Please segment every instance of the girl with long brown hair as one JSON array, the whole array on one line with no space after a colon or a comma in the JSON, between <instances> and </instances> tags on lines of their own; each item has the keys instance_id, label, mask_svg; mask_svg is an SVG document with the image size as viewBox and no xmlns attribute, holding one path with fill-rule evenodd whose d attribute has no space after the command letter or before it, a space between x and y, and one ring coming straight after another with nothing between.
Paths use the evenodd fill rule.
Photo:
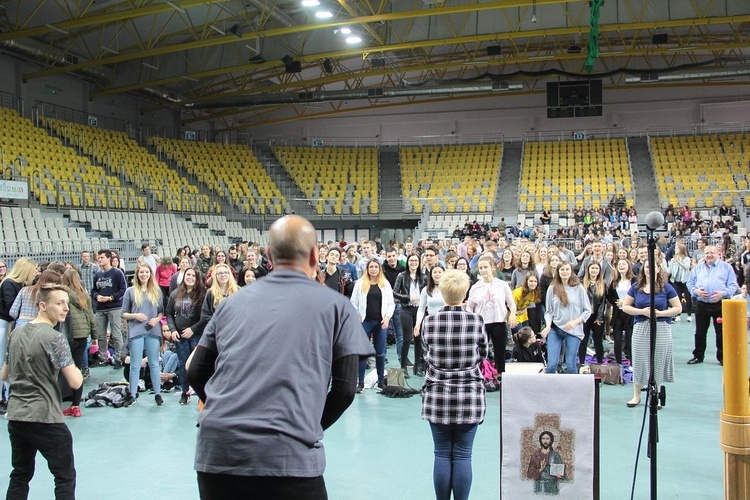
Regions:
<instances>
[{"instance_id":1,"label":"girl with long brown hair","mask_svg":"<svg viewBox=\"0 0 750 500\"><path fill-rule=\"evenodd\" d=\"M585 271L583 285L587 292L593 312L584 324L584 337L579 348L579 360L581 364L585 363L586 352L589 339L593 337L596 358L598 363L602 364L604 352L603 349L604 319L607 301L606 302L607 290L603 277L602 267L598 262L591 261Z\"/></svg>"},{"instance_id":2,"label":"girl with long brown hair","mask_svg":"<svg viewBox=\"0 0 750 500\"><path fill-rule=\"evenodd\" d=\"M547 291L545 319L546 325L541 334L543 338L547 339L549 360L546 372L554 374L557 370L562 344L565 343L565 360L567 373L572 374L578 373L577 364L579 345L584 336L583 329L583 324L589 317L592 311L590 302L586 291L573 272L570 263L565 262L560 265L551 286Z\"/></svg>"},{"instance_id":3,"label":"girl with long brown hair","mask_svg":"<svg viewBox=\"0 0 750 500\"><path fill-rule=\"evenodd\" d=\"M179 404L186 406L189 402L189 385L185 365L189 356L200 340L203 330L200 319L201 309L205 295L205 286L199 269L195 267L185 271L182 283L170 296L167 304L166 315L170 333L169 339L176 343L176 348L180 364L178 376L182 391Z\"/></svg>"},{"instance_id":4,"label":"girl with long brown hair","mask_svg":"<svg viewBox=\"0 0 750 500\"><path fill-rule=\"evenodd\" d=\"M611 330L614 341L614 352L617 363L621 364L623 359L623 350L630 359L630 344L633 328L633 317L622 310L622 305L633 282L633 276L630 261L625 259L620 259L614 266L612 274L612 280L608 288L607 295L607 300L612 306Z\"/></svg>"},{"instance_id":5,"label":"girl with long brown hair","mask_svg":"<svg viewBox=\"0 0 750 500\"><path fill-rule=\"evenodd\" d=\"M67 287L69 299L68 303L69 307L70 326L72 341L70 341L71 351L75 365L83 371L86 352L87 339L90 337L92 341L97 339L94 317L90 297L84 288L77 270L70 268L62 275L62 284ZM63 415L74 417L81 417L80 405L83 390L82 386L73 391L71 404L69 408L63 410Z\"/></svg>"}]
</instances>

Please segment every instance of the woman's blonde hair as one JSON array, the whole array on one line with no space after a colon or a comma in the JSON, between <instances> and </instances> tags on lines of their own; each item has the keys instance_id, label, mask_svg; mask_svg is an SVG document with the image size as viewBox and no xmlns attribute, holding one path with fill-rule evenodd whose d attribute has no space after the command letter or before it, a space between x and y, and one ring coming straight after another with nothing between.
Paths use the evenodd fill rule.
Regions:
<instances>
[{"instance_id":1,"label":"woman's blonde hair","mask_svg":"<svg viewBox=\"0 0 750 500\"><path fill-rule=\"evenodd\" d=\"M221 264L217 264L214 268L213 274L214 278L210 289L213 299L214 310L224 298L233 294L239 290L239 287L228 265L223 263ZM226 290L222 291L221 287L218 282L218 280L215 276L219 268L225 268L229 276L229 280L226 286Z\"/></svg>"},{"instance_id":2,"label":"woman's blonde hair","mask_svg":"<svg viewBox=\"0 0 750 500\"><path fill-rule=\"evenodd\" d=\"M138 262L135 267L135 273L133 277L132 284L135 289L136 293L134 293L134 301L136 305L140 307L142 304L142 293L137 293L141 291L141 284L138 275L139 269L146 268L149 272L149 278L147 282L145 294L151 304L155 306L161 301L161 291L157 284L151 267L146 262Z\"/></svg>"},{"instance_id":3,"label":"woman's blonde hair","mask_svg":"<svg viewBox=\"0 0 750 500\"><path fill-rule=\"evenodd\" d=\"M379 271L377 278L377 283L379 288L383 288L385 284L385 277L383 271L382 264L376 259L374 258L369 261L365 267L365 271L359 279L363 281L361 287L362 291L365 295L369 292L370 284L371 286L370 279L368 269L370 265L374 262L378 265Z\"/></svg>"},{"instance_id":4,"label":"woman's blonde hair","mask_svg":"<svg viewBox=\"0 0 750 500\"><path fill-rule=\"evenodd\" d=\"M458 305L462 303L470 286L470 281L469 277L465 272L454 269L447 269L443 274L440 280L439 289L446 305Z\"/></svg>"},{"instance_id":5,"label":"woman's blonde hair","mask_svg":"<svg viewBox=\"0 0 750 500\"><path fill-rule=\"evenodd\" d=\"M21 257L16 261L11 270L7 274L6 278L26 286L30 285L35 277L38 266L36 262L26 257Z\"/></svg>"}]
</instances>

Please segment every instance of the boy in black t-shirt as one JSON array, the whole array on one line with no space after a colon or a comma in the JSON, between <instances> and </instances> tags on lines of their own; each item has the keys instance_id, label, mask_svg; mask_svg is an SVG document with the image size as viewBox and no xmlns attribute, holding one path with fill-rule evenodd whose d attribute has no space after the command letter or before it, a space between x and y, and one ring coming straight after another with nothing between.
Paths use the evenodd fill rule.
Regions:
<instances>
[{"instance_id":1,"label":"boy in black t-shirt","mask_svg":"<svg viewBox=\"0 0 750 500\"><path fill-rule=\"evenodd\" d=\"M10 333L8 341L8 354L2 369L2 379L10 381L10 394L6 416L11 447L13 468L7 492L7 498L26 498L34 471L36 452L41 452L55 478L55 499L74 499L76 480L71 433L64 423L61 404L61 394L57 376L61 372L72 390L79 388L83 381L81 371L75 366L67 340L62 333L53 329L58 323L64 321L68 312L68 295L63 285L51 284L42 286L37 293L38 317Z\"/></svg>"}]
</instances>

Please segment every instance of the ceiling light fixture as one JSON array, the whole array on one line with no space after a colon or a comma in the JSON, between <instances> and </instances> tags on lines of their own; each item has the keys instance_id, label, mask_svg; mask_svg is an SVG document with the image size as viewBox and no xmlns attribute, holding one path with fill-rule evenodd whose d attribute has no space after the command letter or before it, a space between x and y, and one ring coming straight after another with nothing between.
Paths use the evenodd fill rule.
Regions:
<instances>
[{"instance_id":1,"label":"ceiling light fixture","mask_svg":"<svg viewBox=\"0 0 750 500\"><path fill-rule=\"evenodd\" d=\"M214 25L210 25L210 28L218 33L223 36L227 35L226 34L224 31Z\"/></svg>"},{"instance_id":2,"label":"ceiling light fixture","mask_svg":"<svg viewBox=\"0 0 750 500\"><path fill-rule=\"evenodd\" d=\"M320 4L319 0L301 0L301 5L305 7L314 7L320 5Z\"/></svg>"},{"instance_id":3,"label":"ceiling light fixture","mask_svg":"<svg viewBox=\"0 0 750 500\"><path fill-rule=\"evenodd\" d=\"M347 27L342 27L340 30L340 32L344 35L348 35L352 33L351 29Z\"/></svg>"},{"instance_id":4,"label":"ceiling light fixture","mask_svg":"<svg viewBox=\"0 0 750 500\"><path fill-rule=\"evenodd\" d=\"M51 24L45 24L45 28L46 27L53 30L58 32L64 35L69 35L69 32L61 28L59 28Z\"/></svg>"},{"instance_id":5,"label":"ceiling light fixture","mask_svg":"<svg viewBox=\"0 0 750 500\"><path fill-rule=\"evenodd\" d=\"M361 37L357 36L350 36L346 38L346 42L350 44L354 44L361 43L362 41Z\"/></svg>"},{"instance_id":6,"label":"ceiling light fixture","mask_svg":"<svg viewBox=\"0 0 750 500\"><path fill-rule=\"evenodd\" d=\"M199 80L193 77L191 77L187 75L180 75L181 78L189 81L198 82Z\"/></svg>"},{"instance_id":7,"label":"ceiling light fixture","mask_svg":"<svg viewBox=\"0 0 750 500\"><path fill-rule=\"evenodd\" d=\"M167 1L166 4L175 10L176 10L184 14L186 14L186 13L185 9L176 5L170 1Z\"/></svg>"},{"instance_id":8,"label":"ceiling light fixture","mask_svg":"<svg viewBox=\"0 0 750 500\"><path fill-rule=\"evenodd\" d=\"M120 53L116 50L111 48L104 45L100 45L100 48L105 51L116 55Z\"/></svg>"},{"instance_id":9,"label":"ceiling light fixture","mask_svg":"<svg viewBox=\"0 0 750 500\"><path fill-rule=\"evenodd\" d=\"M157 70L159 69L158 66L153 65L145 62L143 62L142 65L153 70Z\"/></svg>"},{"instance_id":10,"label":"ceiling light fixture","mask_svg":"<svg viewBox=\"0 0 750 500\"><path fill-rule=\"evenodd\" d=\"M325 10L321 10L323 11L319 11L315 12L315 17L319 19L328 19L333 17L333 13L329 11Z\"/></svg>"}]
</instances>

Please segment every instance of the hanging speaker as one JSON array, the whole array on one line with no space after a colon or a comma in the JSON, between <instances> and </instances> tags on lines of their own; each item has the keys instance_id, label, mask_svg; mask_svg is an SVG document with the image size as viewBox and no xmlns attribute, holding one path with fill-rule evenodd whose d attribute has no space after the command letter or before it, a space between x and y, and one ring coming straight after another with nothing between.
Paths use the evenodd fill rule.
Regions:
<instances>
[{"instance_id":1,"label":"hanging speaker","mask_svg":"<svg viewBox=\"0 0 750 500\"><path fill-rule=\"evenodd\" d=\"M333 67L332 63L330 59L326 58L323 62L323 68L326 74L330 74L329 75L333 73Z\"/></svg>"},{"instance_id":2,"label":"hanging speaker","mask_svg":"<svg viewBox=\"0 0 750 500\"><path fill-rule=\"evenodd\" d=\"M655 45L668 43L668 34L664 33L662 34L654 34L652 38L652 43Z\"/></svg>"},{"instance_id":3,"label":"hanging speaker","mask_svg":"<svg viewBox=\"0 0 750 500\"><path fill-rule=\"evenodd\" d=\"M290 63L285 65L286 74L287 73L300 73L302 69L300 61L293 61Z\"/></svg>"},{"instance_id":4,"label":"hanging speaker","mask_svg":"<svg viewBox=\"0 0 750 500\"><path fill-rule=\"evenodd\" d=\"M488 46L487 49L487 55L490 56L501 55L501 46L497 45L495 46Z\"/></svg>"}]
</instances>

